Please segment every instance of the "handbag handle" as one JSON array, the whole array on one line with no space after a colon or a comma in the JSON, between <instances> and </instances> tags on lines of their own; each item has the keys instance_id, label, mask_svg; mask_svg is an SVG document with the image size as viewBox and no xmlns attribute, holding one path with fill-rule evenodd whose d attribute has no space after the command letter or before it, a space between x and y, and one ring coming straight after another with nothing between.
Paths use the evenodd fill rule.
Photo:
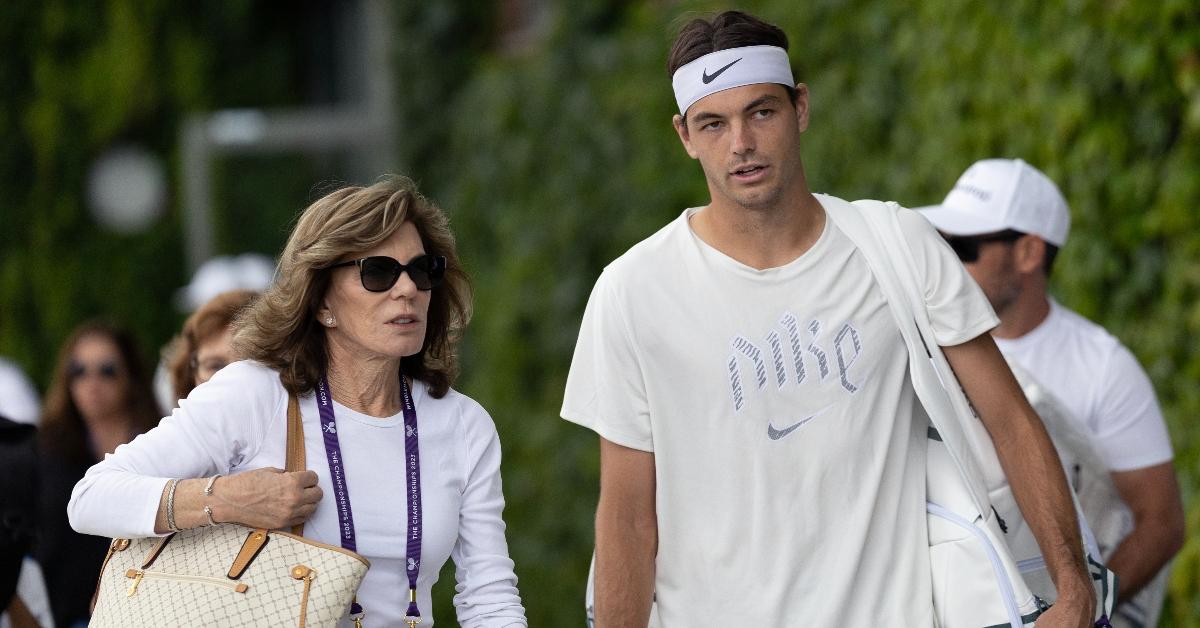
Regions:
<instances>
[{"instance_id":1,"label":"handbag handle","mask_svg":"<svg viewBox=\"0 0 1200 628\"><path fill-rule=\"evenodd\" d=\"M289 393L287 420L285 459L285 472L296 472L306 470L306 458L302 419L300 414L298 400L294 394ZM260 528L250 531L236 556L227 575L228 578L236 580L242 575L266 544L269 538L269 530ZM292 527L291 532L297 536L303 536L304 523Z\"/></svg>"},{"instance_id":2,"label":"handbag handle","mask_svg":"<svg viewBox=\"0 0 1200 628\"><path fill-rule=\"evenodd\" d=\"M294 394L289 393L287 417L288 419L285 468L286 472L296 472L306 470L306 458L302 419L300 413L298 400ZM292 527L292 533L298 536L303 536L304 523Z\"/></svg>"},{"instance_id":3,"label":"handbag handle","mask_svg":"<svg viewBox=\"0 0 1200 628\"><path fill-rule=\"evenodd\" d=\"M287 417L287 434L285 460L285 471L290 472L302 471L306 469L306 460L302 421L297 398L294 394L289 394ZM241 548L235 557L227 576L231 579L238 579L266 544L269 536L269 530L260 528L249 532ZM141 566L142 570L148 568L162 552L165 547L174 537L174 532L163 537L153 547ZM298 536L303 536L304 523L292 527L292 533ZM96 599L93 595L93 607Z\"/></svg>"}]
</instances>

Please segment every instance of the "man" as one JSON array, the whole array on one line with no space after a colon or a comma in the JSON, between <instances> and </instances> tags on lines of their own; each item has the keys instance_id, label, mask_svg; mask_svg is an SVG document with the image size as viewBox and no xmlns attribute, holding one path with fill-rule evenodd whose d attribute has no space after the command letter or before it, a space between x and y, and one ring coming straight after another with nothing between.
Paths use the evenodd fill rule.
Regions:
<instances>
[{"instance_id":1,"label":"man","mask_svg":"<svg viewBox=\"0 0 1200 628\"><path fill-rule=\"evenodd\" d=\"M701 164L712 199L708 206L689 210L605 268L589 299L566 388L562 416L600 434L601 486L596 518L596 628L646 627L653 597L661 626L933 626L924 493L927 424L918 415L903 339L862 255L834 224L807 185L799 148L809 121L809 89L793 81L782 30L741 12L725 12L710 21L694 20L681 29L667 63L680 111L672 121L685 150ZM926 303L939 343L992 436L1019 501L1040 541L1061 597L1038 621L1038 626L1089 626L1094 604L1065 479L1050 441L987 333L997 322L980 291L933 229L915 213L905 211L902 222L925 277Z\"/></svg>"},{"instance_id":2,"label":"man","mask_svg":"<svg viewBox=\"0 0 1200 628\"><path fill-rule=\"evenodd\" d=\"M1109 469L1112 483L1132 516L1131 528L1114 530L1122 538L1106 539L1101 528L1096 530L1109 567L1119 576L1117 618L1132 625L1155 625L1165 589L1160 583L1144 596L1137 596L1160 572L1184 541L1185 520L1166 427L1150 381L1130 351L1104 329L1054 301L1047 293L1048 276L1059 248L1066 243L1070 221L1068 205L1051 179L1022 160L990 159L977 162L964 173L941 205L920 210L943 234L983 290L1001 321L991 334L1005 358L1030 373L1037 382L1057 396ZM1113 505L1086 503L1087 493L1080 494L1089 519L1106 515Z\"/></svg>"}]
</instances>

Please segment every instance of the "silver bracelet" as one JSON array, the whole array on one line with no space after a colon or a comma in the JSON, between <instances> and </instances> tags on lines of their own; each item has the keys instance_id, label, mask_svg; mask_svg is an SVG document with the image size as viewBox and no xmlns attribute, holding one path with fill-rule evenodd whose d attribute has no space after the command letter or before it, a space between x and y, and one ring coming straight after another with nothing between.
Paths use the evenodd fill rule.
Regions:
<instances>
[{"instance_id":1,"label":"silver bracelet","mask_svg":"<svg viewBox=\"0 0 1200 628\"><path fill-rule=\"evenodd\" d=\"M216 474L208 479L208 481L204 490L204 495L209 497L213 496L213 490L215 485L215 481L220 477L222 477L221 474ZM218 523L214 520L212 506L207 504L203 506L203 510L207 518L209 526L214 526Z\"/></svg>"},{"instance_id":2,"label":"silver bracelet","mask_svg":"<svg viewBox=\"0 0 1200 628\"><path fill-rule=\"evenodd\" d=\"M176 525L174 509L174 500L176 489L180 480L176 479L171 479L167 496L166 513L167 527L172 532L179 532L182 530Z\"/></svg>"}]
</instances>

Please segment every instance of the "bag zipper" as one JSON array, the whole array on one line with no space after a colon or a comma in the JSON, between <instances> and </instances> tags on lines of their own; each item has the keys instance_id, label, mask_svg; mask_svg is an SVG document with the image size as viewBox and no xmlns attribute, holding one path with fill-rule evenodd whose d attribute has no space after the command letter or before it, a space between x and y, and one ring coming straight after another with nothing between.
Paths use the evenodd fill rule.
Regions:
<instances>
[{"instance_id":1,"label":"bag zipper","mask_svg":"<svg viewBox=\"0 0 1200 628\"><path fill-rule=\"evenodd\" d=\"M971 533L984 548L992 565L993 571L999 586L1001 597L1009 618L1009 624L1014 628L1021 628L1025 625L1015 599L1015 593L1009 580L1008 575L998 553L984 532L970 522L951 511L933 502L927 502L927 511L931 514L948 521Z\"/></svg>"},{"instance_id":2,"label":"bag zipper","mask_svg":"<svg viewBox=\"0 0 1200 628\"><path fill-rule=\"evenodd\" d=\"M247 584L226 579L195 575L166 573L141 569L128 569L125 575L134 581L126 593L127 597L134 596L143 579L155 579L202 584L224 588L236 593L245 593L249 588Z\"/></svg>"}]
</instances>

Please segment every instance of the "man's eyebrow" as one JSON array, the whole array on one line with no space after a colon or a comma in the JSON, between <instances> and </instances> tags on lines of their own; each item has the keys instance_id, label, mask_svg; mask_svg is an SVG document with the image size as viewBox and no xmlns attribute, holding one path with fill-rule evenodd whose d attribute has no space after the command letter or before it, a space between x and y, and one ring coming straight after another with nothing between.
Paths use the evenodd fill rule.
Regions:
<instances>
[{"instance_id":1,"label":"man's eyebrow","mask_svg":"<svg viewBox=\"0 0 1200 628\"><path fill-rule=\"evenodd\" d=\"M776 103L780 101L778 96L771 94L767 94L756 99L745 106L743 110L745 112L755 109L769 103Z\"/></svg>"},{"instance_id":2,"label":"man's eyebrow","mask_svg":"<svg viewBox=\"0 0 1200 628\"><path fill-rule=\"evenodd\" d=\"M714 112L701 111L690 116L691 121L697 123L705 120L720 119L724 117Z\"/></svg>"},{"instance_id":3,"label":"man's eyebrow","mask_svg":"<svg viewBox=\"0 0 1200 628\"><path fill-rule=\"evenodd\" d=\"M766 94L752 101L743 108L743 112L747 112L760 107L766 104L776 104L780 102L780 98L776 95L772 94ZM695 123L700 123L704 121L718 119L725 117L713 112L700 111L694 114L688 114L688 120Z\"/></svg>"}]
</instances>

